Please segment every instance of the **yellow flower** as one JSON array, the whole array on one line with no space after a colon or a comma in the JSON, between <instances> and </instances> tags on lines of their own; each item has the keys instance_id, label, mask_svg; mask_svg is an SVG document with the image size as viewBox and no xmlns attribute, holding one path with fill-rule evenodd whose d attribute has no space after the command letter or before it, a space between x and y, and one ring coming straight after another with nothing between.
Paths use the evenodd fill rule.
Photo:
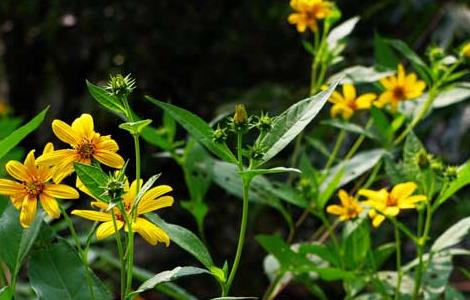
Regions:
<instances>
[{"instance_id":1,"label":"yellow flower","mask_svg":"<svg viewBox=\"0 0 470 300\"><path fill-rule=\"evenodd\" d=\"M340 113L344 119L349 119L353 115L355 111L362 110L370 108L372 103L376 98L376 94L372 93L368 93L361 95L357 98L355 87L351 84L343 84L343 96L338 92L334 91L329 100L331 102L334 104L331 109L331 115L334 119Z\"/></svg>"},{"instance_id":2,"label":"yellow flower","mask_svg":"<svg viewBox=\"0 0 470 300\"><path fill-rule=\"evenodd\" d=\"M463 47L461 51L461 55L465 57L470 59L470 41L466 43Z\"/></svg>"},{"instance_id":3,"label":"yellow flower","mask_svg":"<svg viewBox=\"0 0 470 300\"><path fill-rule=\"evenodd\" d=\"M329 205L326 210L330 214L338 215L340 220L343 221L349 220L355 218L359 216L363 209L359 203L354 197L350 195L344 190L340 190L338 193L338 196L341 202L341 205Z\"/></svg>"},{"instance_id":4,"label":"yellow flower","mask_svg":"<svg viewBox=\"0 0 470 300\"><path fill-rule=\"evenodd\" d=\"M382 107L390 103L392 111L396 111L400 101L403 101L416 98L422 95L424 90L426 86L425 82L417 79L417 75L413 72L406 75L404 68L400 63L398 66L398 71L396 76L391 76L384 78L380 80L381 85L385 88L385 91L380 95L379 99L375 103L378 107Z\"/></svg>"},{"instance_id":5,"label":"yellow flower","mask_svg":"<svg viewBox=\"0 0 470 300\"><path fill-rule=\"evenodd\" d=\"M7 103L2 99L0 99L0 116L6 115L10 110L10 109Z\"/></svg>"},{"instance_id":6,"label":"yellow flower","mask_svg":"<svg viewBox=\"0 0 470 300\"><path fill-rule=\"evenodd\" d=\"M123 158L116 153L119 149L118 144L109 136L100 136L100 134L94 131L94 125L92 117L88 114L82 114L79 118L75 119L71 126L60 120L53 120L52 125L53 132L60 140L71 145L72 149L64 149L58 150L45 154L38 158L38 163L50 166L55 165L53 178L55 182L59 182L64 178L73 172L73 163L78 162L90 164L93 158L103 164L115 168L122 168L124 164Z\"/></svg>"},{"instance_id":7,"label":"yellow flower","mask_svg":"<svg viewBox=\"0 0 470 300\"><path fill-rule=\"evenodd\" d=\"M361 189L358 193L368 198L367 200L362 202L362 204L372 207L368 215L373 219L372 223L374 227L378 227L384 220L386 216L390 217L394 217L399 214L401 209L412 209L416 208L416 203L428 200L425 195L412 195L418 186L413 182L398 183L389 193L385 188L377 191L366 189Z\"/></svg>"},{"instance_id":8,"label":"yellow flower","mask_svg":"<svg viewBox=\"0 0 470 300\"><path fill-rule=\"evenodd\" d=\"M298 32L305 32L307 27L313 32L319 31L318 30L317 20L326 18L332 14L332 3L327 1L319 0L291 0L290 5L295 12L288 16L288 22L291 24L295 24Z\"/></svg>"},{"instance_id":9,"label":"yellow flower","mask_svg":"<svg viewBox=\"0 0 470 300\"><path fill-rule=\"evenodd\" d=\"M162 196L172 190L171 186L164 185L160 185L149 190L144 194L138 204L136 217L132 224L132 229L143 237L150 245L155 245L159 242L163 242L167 247L170 241L169 236L163 230L147 220L138 216L143 214L157 210L164 207L168 207L172 205L174 200L172 196ZM108 204L100 201L94 201L92 206L102 209L103 211L85 210L74 210L71 214L94 221L104 222L98 226L96 233L97 239L101 240L115 234L115 230L111 211L105 211L108 207ZM137 183L135 180L129 189L128 183L125 189L125 193L122 200L127 215L123 215L117 207L113 208L116 220L117 229L120 230L124 227L125 232L129 230L125 220L131 218L130 214L136 197ZM83 185L78 187L82 189Z\"/></svg>"},{"instance_id":10,"label":"yellow flower","mask_svg":"<svg viewBox=\"0 0 470 300\"><path fill-rule=\"evenodd\" d=\"M20 212L20 223L24 228L28 228L35 218L37 207L38 198L43 208L51 218L60 218L60 209L56 199L75 199L79 198L78 192L72 187L62 184L58 184L48 183L52 176L52 170L45 166L37 165L33 150L29 152L23 164L17 161L9 161L6 165L6 169L9 174L20 182L6 179L0 179L0 194L9 196L13 204ZM52 144L49 143L45 148L44 152L52 151Z\"/></svg>"}]
</instances>

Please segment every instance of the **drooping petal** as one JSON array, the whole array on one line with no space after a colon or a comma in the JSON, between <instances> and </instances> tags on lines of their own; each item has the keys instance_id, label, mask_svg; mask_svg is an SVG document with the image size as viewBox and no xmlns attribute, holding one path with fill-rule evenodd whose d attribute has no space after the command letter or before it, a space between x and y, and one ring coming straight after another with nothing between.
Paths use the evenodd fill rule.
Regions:
<instances>
[{"instance_id":1,"label":"drooping petal","mask_svg":"<svg viewBox=\"0 0 470 300\"><path fill-rule=\"evenodd\" d=\"M27 196L26 196L23 201L21 206L20 219L20 223L23 228L29 228L33 221L36 215L37 207L37 199L32 199Z\"/></svg>"},{"instance_id":2,"label":"drooping petal","mask_svg":"<svg viewBox=\"0 0 470 300\"><path fill-rule=\"evenodd\" d=\"M73 130L71 126L60 120L54 120L52 123L52 129L55 135L62 141L72 146L74 146L79 142L81 138L79 134Z\"/></svg>"},{"instance_id":3,"label":"drooping petal","mask_svg":"<svg viewBox=\"0 0 470 300\"><path fill-rule=\"evenodd\" d=\"M60 164L55 166L52 171L53 173L53 180L55 183L59 183L65 178L74 172L73 163L74 162L73 157L69 157Z\"/></svg>"},{"instance_id":4,"label":"drooping petal","mask_svg":"<svg viewBox=\"0 0 470 300\"><path fill-rule=\"evenodd\" d=\"M138 208L138 214L144 214L148 212L154 211L162 208L172 206L174 200L172 196L164 196L157 199L152 199L148 198L144 200L143 198L142 198Z\"/></svg>"},{"instance_id":5,"label":"drooping petal","mask_svg":"<svg viewBox=\"0 0 470 300\"><path fill-rule=\"evenodd\" d=\"M119 155L117 153L106 150L98 150L94 153L93 157L101 163L110 167L119 169L123 167L125 163L123 158Z\"/></svg>"},{"instance_id":6,"label":"drooping petal","mask_svg":"<svg viewBox=\"0 0 470 300\"><path fill-rule=\"evenodd\" d=\"M394 206L392 207L388 207L382 212L386 215L392 217L394 217L399 214L400 209L398 207Z\"/></svg>"},{"instance_id":7,"label":"drooping petal","mask_svg":"<svg viewBox=\"0 0 470 300\"><path fill-rule=\"evenodd\" d=\"M404 182L406 183L401 183L394 186L391 192L391 196L399 201L408 197L413 194L417 187L416 183L412 182Z\"/></svg>"},{"instance_id":8,"label":"drooping petal","mask_svg":"<svg viewBox=\"0 0 470 300\"><path fill-rule=\"evenodd\" d=\"M356 90L354 86L354 85L346 83L347 84L343 84L343 94L346 101L351 101L355 99L356 97Z\"/></svg>"},{"instance_id":9,"label":"drooping petal","mask_svg":"<svg viewBox=\"0 0 470 300\"><path fill-rule=\"evenodd\" d=\"M42 193L40 196L40 200L42 208L43 208L50 217L55 219L60 217L60 212L59 205L55 199L51 197L46 194Z\"/></svg>"},{"instance_id":10,"label":"drooping petal","mask_svg":"<svg viewBox=\"0 0 470 300\"><path fill-rule=\"evenodd\" d=\"M0 179L0 193L1 195L12 196L20 193L23 192L23 185L17 182L11 180L5 179Z\"/></svg>"},{"instance_id":11,"label":"drooping petal","mask_svg":"<svg viewBox=\"0 0 470 300\"><path fill-rule=\"evenodd\" d=\"M133 225L133 230L141 235L148 243L155 246L159 242L163 242L168 248L170 241L169 236L161 229L152 223L142 218L137 218L135 223Z\"/></svg>"},{"instance_id":12,"label":"drooping petal","mask_svg":"<svg viewBox=\"0 0 470 300\"><path fill-rule=\"evenodd\" d=\"M89 220L96 221L101 221L103 222L108 221L112 221L112 215L109 213L101 212L90 210L73 210L70 214L75 215Z\"/></svg>"},{"instance_id":13,"label":"drooping petal","mask_svg":"<svg viewBox=\"0 0 470 300\"><path fill-rule=\"evenodd\" d=\"M167 185L159 185L159 186L152 188L146 192L143 196L141 201L144 202L145 202L149 200L154 200L163 195L173 190L172 187L171 187Z\"/></svg>"},{"instance_id":14,"label":"drooping petal","mask_svg":"<svg viewBox=\"0 0 470 300\"><path fill-rule=\"evenodd\" d=\"M74 161L78 160L78 155L76 151L72 149L60 149L62 150L57 150L50 152L45 153L42 155L38 157L37 162L38 164L43 165L50 166L64 163L64 160L70 161Z\"/></svg>"},{"instance_id":15,"label":"drooping petal","mask_svg":"<svg viewBox=\"0 0 470 300\"><path fill-rule=\"evenodd\" d=\"M30 181L30 175L28 172L27 168L21 163L17 161L13 160L7 163L5 167L6 171L14 178L20 181L26 181L24 182Z\"/></svg>"},{"instance_id":16,"label":"drooping petal","mask_svg":"<svg viewBox=\"0 0 470 300\"><path fill-rule=\"evenodd\" d=\"M96 235L98 240L102 240L116 233L116 232L113 221L108 221L99 225L96 231ZM116 228L119 232L124 225L123 221L116 220Z\"/></svg>"},{"instance_id":17,"label":"drooping petal","mask_svg":"<svg viewBox=\"0 0 470 300\"><path fill-rule=\"evenodd\" d=\"M64 199L75 199L79 198L79 193L73 188L67 185L61 184L47 184L44 188L43 193L44 193L51 197L55 198Z\"/></svg>"},{"instance_id":18,"label":"drooping petal","mask_svg":"<svg viewBox=\"0 0 470 300\"><path fill-rule=\"evenodd\" d=\"M88 114L82 114L79 118L75 119L72 124L71 127L80 137L85 138L89 138L93 137L94 133L94 124L92 116Z\"/></svg>"},{"instance_id":19,"label":"drooping petal","mask_svg":"<svg viewBox=\"0 0 470 300\"><path fill-rule=\"evenodd\" d=\"M338 205L329 205L326 210L328 213L336 215L343 215L345 212L344 208Z\"/></svg>"},{"instance_id":20,"label":"drooping petal","mask_svg":"<svg viewBox=\"0 0 470 300\"><path fill-rule=\"evenodd\" d=\"M385 217L382 215L377 214L373 219L372 224L374 228L375 228L379 227L381 223L385 220Z\"/></svg>"}]
</instances>

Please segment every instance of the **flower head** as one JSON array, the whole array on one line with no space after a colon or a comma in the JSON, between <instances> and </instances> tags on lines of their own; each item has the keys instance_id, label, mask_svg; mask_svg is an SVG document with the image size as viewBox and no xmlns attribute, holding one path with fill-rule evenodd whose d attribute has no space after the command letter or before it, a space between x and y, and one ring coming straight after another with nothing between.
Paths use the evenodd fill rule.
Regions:
<instances>
[{"instance_id":1,"label":"flower head","mask_svg":"<svg viewBox=\"0 0 470 300\"><path fill-rule=\"evenodd\" d=\"M400 63L398 66L398 71L396 76L391 76L384 78L380 80L381 85L385 88L385 91L380 95L379 99L375 103L377 106L382 107L385 105L390 104L393 112L397 110L399 102L416 98L422 95L424 90L426 86L425 82L417 79L417 75L413 73L406 74L403 66Z\"/></svg>"},{"instance_id":2,"label":"flower head","mask_svg":"<svg viewBox=\"0 0 470 300\"><path fill-rule=\"evenodd\" d=\"M349 119L353 115L355 111L369 109L372 103L376 98L376 94L372 93L366 93L357 97L355 87L351 84L343 84L343 96L338 92L334 91L331 96L329 100L331 102L334 104L331 109L331 115L334 119L339 113L345 119Z\"/></svg>"},{"instance_id":3,"label":"flower head","mask_svg":"<svg viewBox=\"0 0 470 300\"><path fill-rule=\"evenodd\" d=\"M468 58L466 59L470 59L470 41L469 41L462 47L461 52L461 54L462 56Z\"/></svg>"},{"instance_id":4,"label":"flower head","mask_svg":"<svg viewBox=\"0 0 470 300\"><path fill-rule=\"evenodd\" d=\"M418 186L413 182L406 182L395 185L389 193L385 188L377 191L366 189L359 190L359 195L369 198L361 203L371 207L369 215L372 219L372 223L374 227L378 227L384 220L386 216L390 217L394 217L399 214L401 209L412 209L416 208L416 203L427 200L426 195L412 195Z\"/></svg>"},{"instance_id":5,"label":"flower head","mask_svg":"<svg viewBox=\"0 0 470 300\"><path fill-rule=\"evenodd\" d=\"M172 196L163 195L173 190L170 186L164 185L160 185L149 190L144 194L140 200L136 209L136 217L132 224L132 229L143 237L150 245L155 245L159 242L163 242L167 247L170 241L169 237L163 230L144 218L140 217L140 215L154 211L164 207L172 206L174 200ZM104 239L116 233L114 226L112 213L114 213L116 222L116 226L118 230L123 229L128 232L128 226L125 221L132 218L131 212L135 204L137 187L137 181L134 181L129 188L128 183L125 190L122 201L124 208L125 216L118 207L114 206L111 211L106 211L110 204L98 201L92 202L92 206L102 209L102 211L86 210L73 210L71 214L91 220L102 222L97 228L96 235L98 240ZM84 192L88 193L85 187ZM140 185L143 185L141 180ZM79 186L80 190L83 187Z\"/></svg>"},{"instance_id":6,"label":"flower head","mask_svg":"<svg viewBox=\"0 0 470 300\"><path fill-rule=\"evenodd\" d=\"M340 220L343 221L353 219L359 216L363 209L357 200L353 196L348 194L345 190L341 190L338 192L338 196L341 202L341 205L329 205L326 210L330 214L338 215Z\"/></svg>"},{"instance_id":7,"label":"flower head","mask_svg":"<svg viewBox=\"0 0 470 300\"><path fill-rule=\"evenodd\" d=\"M110 78L105 88L111 95L119 96L117 97L123 96L127 97L135 88L135 79L130 76L132 75L128 74L125 78L122 74L119 74L115 75L110 75Z\"/></svg>"},{"instance_id":8,"label":"flower head","mask_svg":"<svg viewBox=\"0 0 470 300\"><path fill-rule=\"evenodd\" d=\"M333 5L331 2L320 0L291 0L290 5L295 12L291 13L288 18L288 22L291 24L295 24L297 31L302 33L306 31L307 27L313 32L318 31L318 27L317 20L324 19L332 14Z\"/></svg>"},{"instance_id":9,"label":"flower head","mask_svg":"<svg viewBox=\"0 0 470 300\"><path fill-rule=\"evenodd\" d=\"M119 148L117 143L109 136L102 136L98 133L94 131L94 127L93 118L88 114L82 114L79 118L75 119L71 126L60 120L53 120L52 125L53 132L60 140L70 145L73 149L63 149L44 154L38 158L38 163L49 166L54 165L54 173L53 178L55 182L58 182L73 172L73 162L79 162L89 164L94 159L103 164L115 168L122 168L124 164L123 158L116 153Z\"/></svg>"},{"instance_id":10,"label":"flower head","mask_svg":"<svg viewBox=\"0 0 470 300\"><path fill-rule=\"evenodd\" d=\"M13 204L20 212L20 223L24 228L28 228L34 220L37 209L37 201L39 200L43 208L51 218L60 218L60 212L59 205L55 198L64 199L75 199L79 198L78 192L72 187L62 184L55 184L49 182L52 177L52 171L49 167L41 165L37 165L33 150L28 153L24 163L13 160L6 163L6 170L16 181L5 179L0 179L0 194L9 196ZM49 143L45 148L44 153L52 151L52 144Z\"/></svg>"}]
</instances>

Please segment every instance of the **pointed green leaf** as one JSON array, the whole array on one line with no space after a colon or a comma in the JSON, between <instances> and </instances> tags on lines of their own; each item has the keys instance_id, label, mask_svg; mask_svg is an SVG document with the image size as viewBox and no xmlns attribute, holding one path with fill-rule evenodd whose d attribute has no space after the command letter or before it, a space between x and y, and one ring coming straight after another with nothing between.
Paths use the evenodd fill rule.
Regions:
<instances>
[{"instance_id":1,"label":"pointed green leaf","mask_svg":"<svg viewBox=\"0 0 470 300\"><path fill-rule=\"evenodd\" d=\"M396 69L400 61L384 38L382 38L378 33L374 33L374 56L376 64L383 66L390 69Z\"/></svg>"},{"instance_id":2,"label":"pointed green leaf","mask_svg":"<svg viewBox=\"0 0 470 300\"><path fill-rule=\"evenodd\" d=\"M202 119L196 115L184 109L171 104L159 101L147 95L145 98L165 111L166 111L193 137L210 151L221 159L228 162L236 163L237 161L234 155L226 145L214 141L213 136L213 129Z\"/></svg>"},{"instance_id":3,"label":"pointed green leaf","mask_svg":"<svg viewBox=\"0 0 470 300\"><path fill-rule=\"evenodd\" d=\"M121 116L125 114L125 109L117 99L108 93L105 89L94 84L86 80L86 84L89 92L91 95L100 105L114 113L115 113Z\"/></svg>"},{"instance_id":4,"label":"pointed green leaf","mask_svg":"<svg viewBox=\"0 0 470 300\"><path fill-rule=\"evenodd\" d=\"M395 39L388 39L387 42L389 44L398 51L411 62L413 66L423 80L430 84L430 78L428 72L428 67L424 61L405 43L403 41Z\"/></svg>"},{"instance_id":5,"label":"pointed green leaf","mask_svg":"<svg viewBox=\"0 0 470 300\"><path fill-rule=\"evenodd\" d=\"M337 119L328 119L330 120L325 120L320 123L326 125L327 125L355 133L366 136L367 137L373 139L377 139L377 137L371 132L356 124L348 122L348 121Z\"/></svg>"},{"instance_id":6,"label":"pointed green leaf","mask_svg":"<svg viewBox=\"0 0 470 300\"><path fill-rule=\"evenodd\" d=\"M470 160L458 168L456 180L455 178L444 190L439 196L437 201L438 205L439 206L451 197L459 190L465 186L470 184Z\"/></svg>"},{"instance_id":7,"label":"pointed green leaf","mask_svg":"<svg viewBox=\"0 0 470 300\"><path fill-rule=\"evenodd\" d=\"M467 236L470 230L470 217L466 217L455 224L449 228L440 236L436 239L431 248L431 251L436 252L441 251L454 246L462 241L463 238Z\"/></svg>"},{"instance_id":8,"label":"pointed green leaf","mask_svg":"<svg viewBox=\"0 0 470 300\"><path fill-rule=\"evenodd\" d=\"M351 83L364 83L375 82L384 77L389 76L394 74L394 71L387 71L379 70L373 67L368 67L359 65L357 66L353 66L345 69L331 76L328 81L330 83L340 80L342 84L346 82Z\"/></svg>"},{"instance_id":9,"label":"pointed green leaf","mask_svg":"<svg viewBox=\"0 0 470 300\"><path fill-rule=\"evenodd\" d=\"M433 103L433 107L438 108L445 107L465 100L470 98L470 83L466 82L455 83L451 88L445 90L439 93Z\"/></svg>"},{"instance_id":10,"label":"pointed green leaf","mask_svg":"<svg viewBox=\"0 0 470 300\"><path fill-rule=\"evenodd\" d=\"M6 137L0 141L0 159L3 157L12 149L18 144L28 135L32 132L39 127L39 126L43 121L46 115L49 108L47 107L43 110L31 120L26 124L17 129Z\"/></svg>"},{"instance_id":11,"label":"pointed green leaf","mask_svg":"<svg viewBox=\"0 0 470 300\"><path fill-rule=\"evenodd\" d=\"M79 163L74 163L74 168L77 175L80 180L87 188L94 197L105 202L111 202L112 199L105 193L105 189L108 180L108 176L99 168L95 166Z\"/></svg>"},{"instance_id":12,"label":"pointed green leaf","mask_svg":"<svg viewBox=\"0 0 470 300\"><path fill-rule=\"evenodd\" d=\"M245 177L251 180L253 178L259 175L271 174L284 173L288 172L301 173L301 171L295 168L277 167L273 168L267 169L259 169L247 170L239 172L239 174L243 177Z\"/></svg>"},{"instance_id":13,"label":"pointed green leaf","mask_svg":"<svg viewBox=\"0 0 470 300\"><path fill-rule=\"evenodd\" d=\"M356 16L345 21L337 26L331 30L327 37L327 40L328 48L332 50L336 48L339 42L346 37L351 34L360 18Z\"/></svg>"},{"instance_id":14,"label":"pointed green leaf","mask_svg":"<svg viewBox=\"0 0 470 300\"><path fill-rule=\"evenodd\" d=\"M260 148L266 151L261 160L257 162L257 166L264 164L272 158L287 146L316 116L322 108L339 82L335 82L325 91L319 93L312 97L303 100L291 106L274 120L272 128L262 139L257 141Z\"/></svg>"},{"instance_id":15,"label":"pointed green leaf","mask_svg":"<svg viewBox=\"0 0 470 300\"><path fill-rule=\"evenodd\" d=\"M129 132L133 135L136 135L141 133L152 121L153 120L147 119L145 120L139 120L141 121L123 123L119 125L119 128L123 129Z\"/></svg>"}]
</instances>

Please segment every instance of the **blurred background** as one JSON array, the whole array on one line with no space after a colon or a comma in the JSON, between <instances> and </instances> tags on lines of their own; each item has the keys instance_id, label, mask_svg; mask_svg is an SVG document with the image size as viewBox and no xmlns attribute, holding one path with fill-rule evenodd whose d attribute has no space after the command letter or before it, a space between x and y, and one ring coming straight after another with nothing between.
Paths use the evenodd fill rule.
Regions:
<instances>
[{"instance_id":1,"label":"blurred background","mask_svg":"<svg viewBox=\"0 0 470 300\"><path fill-rule=\"evenodd\" d=\"M0 108L9 106L9 114L27 120L50 104L49 120L21 145L25 148L41 148L46 141L55 140L49 125L51 120L57 117L69 123L84 111L93 114L98 132L113 135L120 145L123 156L132 157L131 141L126 134L117 128L118 120L99 107L87 93L85 79L104 85L110 73L132 74L137 80L137 88L131 99L132 106L145 117L152 119L157 127L160 123L161 111L145 102L143 95L150 95L186 108L209 120L221 112L230 111L236 102L245 102L251 110L280 111L308 94L310 58L301 45L301 40L309 37L298 34L286 21L290 11L289 1L255 0L224 1L216 0L142 0L70 1L48 0L0 0ZM357 64L370 65L374 64L373 37L376 32L386 37L403 39L421 55L430 44L452 49L470 38L470 8L467 1L407 0L345 0L336 2L343 13L343 20L358 15L361 19L349 40L344 62L337 66L338 70ZM418 134L433 153L450 163L460 164L469 158L470 107L468 101L437 111L420 126ZM278 213L268 208L254 206L247 245L233 293L240 296L261 295L268 284L262 268L262 260L265 254L253 238L257 233L285 232L284 223ZM233 257L237 239L240 214L240 202L213 186L206 200L210 208L206 222L207 243L219 265ZM196 226L190 215L178 205L178 200L189 197L180 170L172 161L149 155L160 150L145 144L144 178L163 171L160 182L172 185L175 190L176 206L160 211L163 218L196 231ZM182 265L197 264L192 258L172 244L168 250L162 246L148 247L139 239L137 264L156 272ZM449 202L433 226L436 234L455 221L470 214L470 197L461 192L460 201ZM180 281L182 285L202 298L212 296L217 285L208 285L206 278ZM311 299L308 293L300 286L292 285L278 299ZM319 135L327 144L334 139L335 130L318 127ZM146 299L168 299L148 292ZM306 222L306 230L313 230L317 224ZM293 215L300 213L293 208Z\"/></svg>"}]
</instances>

